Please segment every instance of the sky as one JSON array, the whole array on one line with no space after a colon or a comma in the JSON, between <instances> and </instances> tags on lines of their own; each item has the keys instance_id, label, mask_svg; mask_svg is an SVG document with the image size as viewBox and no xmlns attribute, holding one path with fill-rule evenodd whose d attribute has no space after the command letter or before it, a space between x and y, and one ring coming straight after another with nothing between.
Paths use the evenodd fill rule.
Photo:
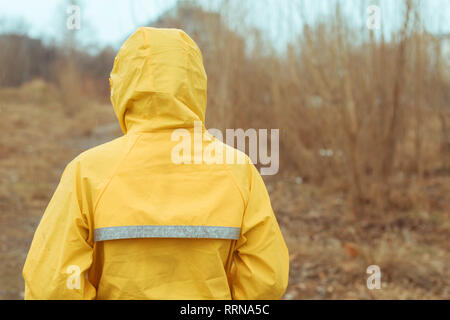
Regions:
<instances>
[{"instance_id":1,"label":"sky","mask_svg":"<svg viewBox=\"0 0 450 320\"><path fill-rule=\"evenodd\" d=\"M84 42L96 42L106 45L113 45L122 40L140 24L144 24L153 19L176 3L176 0L146 0L93 0L87 1L80 0L81 27L79 31L81 38ZM0 0L0 19L6 20L7 28L10 29L25 22L27 31L30 36L42 38L56 39L62 35L61 28L65 28L65 22L69 15L66 11L69 1L57 0L34 1L30 0Z\"/></svg>"},{"instance_id":2,"label":"sky","mask_svg":"<svg viewBox=\"0 0 450 320\"><path fill-rule=\"evenodd\" d=\"M237 0L231 1L230 12L244 11L250 13L246 21L264 31L268 38L278 42L283 45L296 36L301 28L301 21L312 21L331 11L336 1L341 3L345 13L356 23L364 23L367 18L366 7L370 4L375 4L379 6L381 11L381 21L385 28L392 30L401 24L399 0L297 0ZM78 0L81 8L81 27L77 36L82 43L102 47L106 45L118 47L123 40L139 26L155 19L162 13L174 6L177 0ZM66 20L69 15L66 11L69 0L47 0L43 1L27 0L0 0L0 32L16 28L22 29L31 36L51 40L57 40L63 34ZM422 10L427 29L434 33L450 33L450 0L422 0ZM222 0L200 0L204 7L211 10L218 9ZM298 31L292 28L293 19L299 26ZM231 28L239 29L239 18Z\"/></svg>"}]
</instances>

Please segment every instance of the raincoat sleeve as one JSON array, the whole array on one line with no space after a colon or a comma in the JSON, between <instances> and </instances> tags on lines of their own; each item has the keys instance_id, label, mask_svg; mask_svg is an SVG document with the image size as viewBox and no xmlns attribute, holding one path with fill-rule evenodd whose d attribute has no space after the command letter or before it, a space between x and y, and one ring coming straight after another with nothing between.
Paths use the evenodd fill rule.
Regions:
<instances>
[{"instance_id":1,"label":"raincoat sleeve","mask_svg":"<svg viewBox=\"0 0 450 320\"><path fill-rule=\"evenodd\" d=\"M23 275L25 282L25 299L94 299L96 295L96 288L87 280L87 272L92 264L93 254L93 248L90 243L92 236L89 231L89 217L83 213L88 207L89 201L86 196L86 188L82 185L84 181L79 176L79 167L72 162L65 169L60 182L45 212L35 233L23 270Z\"/></svg>"},{"instance_id":2,"label":"raincoat sleeve","mask_svg":"<svg viewBox=\"0 0 450 320\"><path fill-rule=\"evenodd\" d=\"M255 300L280 299L287 288L289 268L289 256L287 248L271 206L270 199L261 176L255 167L251 164L251 184L249 197L243 219L241 237L237 240L234 259L231 269L231 291L233 299Z\"/></svg>"}]
</instances>

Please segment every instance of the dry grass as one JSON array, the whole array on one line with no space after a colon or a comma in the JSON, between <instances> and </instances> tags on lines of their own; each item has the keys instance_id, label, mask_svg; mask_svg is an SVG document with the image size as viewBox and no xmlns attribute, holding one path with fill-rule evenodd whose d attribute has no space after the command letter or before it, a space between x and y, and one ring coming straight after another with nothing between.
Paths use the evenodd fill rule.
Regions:
<instances>
[{"instance_id":1,"label":"dry grass","mask_svg":"<svg viewBox=\"0 0 450 320\"><path fill-rule=\"evenodd\" d=\"M285 299L450 299L448 261L450 261L448 238L450 230L449 213L439 210L429 211L413 209L406 211L393 210L381 220L376 217L355 220L344 194L340 192L326 191L311 184L297 184L295 179L283 177L268 184L273 205L281 224L291 254L291 278ZM382 290L367 290L366 281L369 276L365 269L372 264L380 266L382 274ZM426 182L432 186L439 185L443 192L448 192L448 178L436 178Z\"/></svg>"}]
</instances>

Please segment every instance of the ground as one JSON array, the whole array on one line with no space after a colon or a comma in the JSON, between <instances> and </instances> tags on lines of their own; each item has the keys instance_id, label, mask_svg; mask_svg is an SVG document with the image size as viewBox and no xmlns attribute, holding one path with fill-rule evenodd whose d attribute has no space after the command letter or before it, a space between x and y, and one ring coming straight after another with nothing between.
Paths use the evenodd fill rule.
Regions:
<instances>
[{"instance_id":1,"label":"ground","mask_svg":"<svg viewBox=\"0 0 450 320\"><path fill-rule=\"evenodd\" d=\"M450 299L450 252L449 247L450 215L447 197L449 193L450 178L444 175L426 178L426 189L435 200L436 205L423 208L396 209L379 215L355 215L349 207L346 194L339 190L310 184L288 174L281 174L266 180L272 203L290 252L290 277L285 299ZM67 109L56 99L57 93L43 82L35 81L21 88L9 89L0 89L0 124L3 131L0 137L0 299L22 299L24 286L21 271L36 227L67 163L83 150L115 138L121 134L110 105L103 103L90 102L77 109ZM381 289L369 290L365 284L369 275L365 272L369 265L378 265L381 270Z\"/></svg>"}]
</instances>

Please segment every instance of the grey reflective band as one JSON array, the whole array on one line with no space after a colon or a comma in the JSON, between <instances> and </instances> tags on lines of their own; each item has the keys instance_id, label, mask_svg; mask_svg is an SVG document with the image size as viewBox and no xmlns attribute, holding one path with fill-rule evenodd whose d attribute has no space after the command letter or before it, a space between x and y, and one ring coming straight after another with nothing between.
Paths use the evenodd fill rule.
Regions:
<instances>
[{"instance_id":1,"label":"grey reflective band","mask_svg":"<svg viewBox=\"0 0 450 320\"><path fill-rule=\"evenodd\" d=\"M95 229L94 234L94 241L114 240L119 239L152 238L197 238L220 239L230 239L237 240L240 236L240 228L234 227L210 226L190 226L172 225L168 226L156 225L142 225L138 226L120 226Z\"/></svg>"}]
</instances>

